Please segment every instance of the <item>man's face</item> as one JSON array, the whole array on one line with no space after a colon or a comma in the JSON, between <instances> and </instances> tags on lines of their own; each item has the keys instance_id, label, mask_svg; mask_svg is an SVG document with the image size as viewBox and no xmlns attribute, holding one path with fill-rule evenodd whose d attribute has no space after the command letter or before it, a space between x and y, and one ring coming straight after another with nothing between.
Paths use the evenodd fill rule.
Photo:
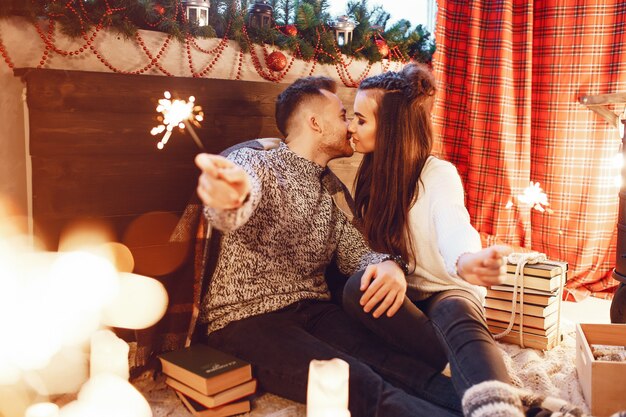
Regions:
<instances>
[{"instance_id":1,"label":"man's face","mask_svg":"<svg viewBox=\"0 0 626 417\"><path fill-rule=\"evenodd\" d=\"M326 90L321 90L325 97L322 109L319 113L319 124L322 129L322 133L319 146L320 151L326 154L332 159L340 157L350 157L354 152L350 144L350 140L351 134L348 129L349 123L346 117L346 111L340 99L334 94Z\"/></svg>"}]
</instances>

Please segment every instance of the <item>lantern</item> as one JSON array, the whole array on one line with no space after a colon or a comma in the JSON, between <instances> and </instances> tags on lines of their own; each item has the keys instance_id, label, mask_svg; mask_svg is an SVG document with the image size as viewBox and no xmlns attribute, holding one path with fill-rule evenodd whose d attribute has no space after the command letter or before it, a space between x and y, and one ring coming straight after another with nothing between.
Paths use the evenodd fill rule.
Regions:
<instances>
[{"instance_id":1,"label":"lantern","mask_svg":"<svg viewBox=\"0 0 626 417\"><path fill-rule=\"evenodd\" d=\"M267 0L255 0L255 2L250 6L248 15L249 21L249 26L253 27L262 28L270 28L273 23L273 8Z\"/></svg>"},{"instance_id":2,"label":"lantern","mask_svg":"<svg viewBox=\"0 0 626 417\"><path fill-rule=\"evenodd\" d=\"M351 43L352 41L353 32L356 26L355 22L350 20L348 16L345 15L338 17L335 21L330 23L331 28L334 30L335 35L337 44L341 46Z\"/></svg>"},{"instance_id":3,"label":"lantern","mask_svg":"<svg viewBox=\"0 0 626 417\"><path fill-rule=\"evenodd\" d=\"M185 9L186 16L188 21L196 24L201 27L209 25L209 12L210 4L209 0L183 0L182 4Z\"/></svg>"}]
</instances>

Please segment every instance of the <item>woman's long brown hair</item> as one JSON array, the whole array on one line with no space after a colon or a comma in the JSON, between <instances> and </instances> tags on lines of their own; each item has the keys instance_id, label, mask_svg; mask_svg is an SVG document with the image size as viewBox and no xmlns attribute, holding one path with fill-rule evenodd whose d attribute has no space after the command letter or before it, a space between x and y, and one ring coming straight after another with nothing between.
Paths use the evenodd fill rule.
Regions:
<instances>
[{"instance_id":1,"label":"woman's long brown hair","mask_svg":"<svg viewBox=\"0 0 626 417\"><path fill-rule=\"evenodd\" d=\"M365 155L357 173L355 188L356 215L361 222L366 236L372 248L377 251L402 256L405 261L414 261L414 254L409 222L409 210L418 198L418 182L424 166L431 153L433 138L430 114L436 90L432 73L425 65L409 64L401 72L388 72L365 79L360 85L358 90L371 90L378 104L375 116L377 125L374 152Z\"/></svg>"}]
</instances>

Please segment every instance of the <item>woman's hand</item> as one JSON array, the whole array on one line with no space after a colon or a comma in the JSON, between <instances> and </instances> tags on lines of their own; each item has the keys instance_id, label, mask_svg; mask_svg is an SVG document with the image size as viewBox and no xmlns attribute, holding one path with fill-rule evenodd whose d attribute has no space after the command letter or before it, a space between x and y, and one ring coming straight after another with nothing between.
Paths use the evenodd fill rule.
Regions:
<instances>
[{"instance_id":1,"label":"woman's hand","mask_svg":"<svg viewBox=\"0 0 626 417\"><path fill-rule=\"evenodd\" d=\"M386 312L387 317L392 317L399 309L403 303L407 287L406 279L400 267L393 261L385 261L381 263L370 265L367 267L361 279L361 291L365 291L360 300L362 307L367 314L378 305L376 309L373 313L373 317L377 318Z\"/></svg>"},{"instance_id":2,"label":"woman's hand","mask_svg":"<svg viewBox=\"0 0 626 417\"><path fill-rule=\"evenodd\" d=\"M472 284L484 286L498 285L503 283L506 277L506 267L505 256L513 252L511 247L503 245L495 245L474 253L466 253L460 256L457 262L457 274L466 281Z\"/></svg>"}]
</instances>

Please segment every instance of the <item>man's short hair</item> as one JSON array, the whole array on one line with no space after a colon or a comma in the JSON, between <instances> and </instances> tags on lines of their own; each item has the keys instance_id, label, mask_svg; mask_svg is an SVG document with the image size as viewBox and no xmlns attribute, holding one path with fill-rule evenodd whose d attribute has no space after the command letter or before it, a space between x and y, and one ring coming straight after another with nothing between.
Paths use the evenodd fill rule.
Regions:
<instances>
[{"instance_id":1,"label":"man's short hair","mask_svg":"<svg viewBox=\"0 0 626 417\"><path fill-rule=\"evenodd\" d=\"M327 90L333 93L338 89L335 81L327 77L321 76L311 76L298 79L277 96L275 107L275 118L277 126L280 132L286 137L288 133L287 129L291 116L297 109L300 104L309 98L323 96L320 90Z\"/></svg>"}]
</instances>

